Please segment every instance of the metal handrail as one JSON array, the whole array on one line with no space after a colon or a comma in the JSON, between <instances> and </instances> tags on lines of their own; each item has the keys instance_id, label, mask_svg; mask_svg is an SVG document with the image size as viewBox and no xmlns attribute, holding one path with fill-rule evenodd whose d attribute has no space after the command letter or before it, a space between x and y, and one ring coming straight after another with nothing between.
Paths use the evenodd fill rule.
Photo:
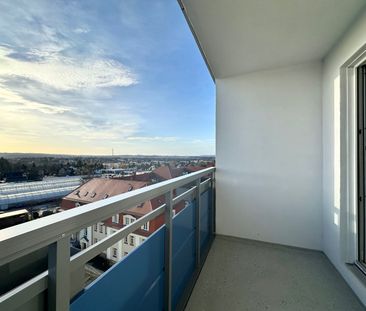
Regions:
<instances>
[{"instance_id":1,"label":"metal handrail","mask_svg":"<svg viewBox=\"0 0 366 311\"><path fill-rule=\"evenodd\" d=\"M113 215L124 211L156 197L163 195L172 190L190 183L198 179L214 172L216 168L208 168L203 170L152 185L129 192L111 197L104 200L95 202L69 210L8 228L0 230L0 266L9 262L64 238L64 237L96 223L99 221L107 219Z\"/></svg>"}]
</instances>

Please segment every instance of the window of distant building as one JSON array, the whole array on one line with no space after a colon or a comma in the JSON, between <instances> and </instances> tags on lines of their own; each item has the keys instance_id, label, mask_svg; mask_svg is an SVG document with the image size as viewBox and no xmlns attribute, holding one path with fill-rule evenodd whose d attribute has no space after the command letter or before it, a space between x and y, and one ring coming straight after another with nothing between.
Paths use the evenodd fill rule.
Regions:
<instances>
[{"instance_id":1,"label":"window of distant building","mask_svg":"<svg viewBox=\"0 0 366 311\"><path fill-rule=\"evenodd\" d=\"M99 231L101 233L103 233L103 226L104 225L100 224Z\"/></svg>"},{"instance_id":2,"label":"window of distant building","mask_svg":"<svg viewBox=\"0 0 366 311\"><path fill-rule=\"evenodd\" d=\"M95 224L94 227L94 231L97 232L97 228L98 230L97 225L98 224Z\"/></svg>"},{"instance_id":3,"label":"window of distant building","mask_svg":"<svg viewBox=\"0 0 366 311\"><path fill-rule=\"evenodd\" d=\"M96 238L94 238L94 243L95 245L98 241L98 239Z\"/></svg>"},{"instance_id":4,"label":"window of distant building","mask_svg":"<svg viewBox=\"0 0 366 311\"><path fill-rule=\"evenodd\" d=\"M124 243L127 244L128 244L128 237L126 236L124 240Z\"/></svg>"},{"instance_id":5,"label":"window of distant building","mask_svg":"<svg viewBox=\"0 0 366 311\"><path fill-rule=\"evenodd\" d=\"M149 229L149 222L145 223L141 228L143 230L148 231Z\"/></svg>"},{"instance_id":6,"label":"window of distant building","mask_svg":"<svg viewBox=\"0 0 366 311\"><path fill-rule=\"evenodd\" d=\"M118 252L117 248L112 248L112 256L115 258L117 258Z\"/></svg>"},{"instance_id":7,"label":"window of distant building","mask_svg":"<svg viewBox=\"0 0 366 311\"><path fill-rule=\"evenodd\" d=\"M127 256L128 254L128 252L124 252L124 256Z\"/></svg>"},{"instance_id":8,"label":"window of distant building","mask_svg":"<svg viewBox=\"0 0 366 311\"><path fill-rule=\"evenodd\" d=\"M134 221L137 219L132 216L128 215L124 215L123 219L124 223L124 225L129 225L129 224L134 222Z\"/></svg>"},{"instance_id":9,"label":"window of distant building","mask_svg":"<svg viewBox=\"0 0 366 311\"><path fill-rule=\"evenodd\" d=\"M119 214L115 214L117 215L113 215L112 218L112 222L115 223L119 223Z\"/></svg>"},{"instance_id":10,"label":"window of distant building","mask_svg":"<svg viewBox=\"0 0 366 311\"><path fill-rule=\"evenodd\" d=\"M134 236L131 235L130 238L130 245L133 246L135 245L135 240Z\"/></svg>"}]
</instances>

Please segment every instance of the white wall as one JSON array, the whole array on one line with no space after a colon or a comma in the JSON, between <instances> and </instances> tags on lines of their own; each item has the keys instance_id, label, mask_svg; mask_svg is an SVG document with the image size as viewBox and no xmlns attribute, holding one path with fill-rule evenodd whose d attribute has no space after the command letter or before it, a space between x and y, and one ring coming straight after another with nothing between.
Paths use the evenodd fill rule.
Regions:
<instances>
[{"instance_id":1,"label":"white wall","mask_svg":"<svg viewBox=\"0 0 366 311\"><path fill-rule=\"evenodd\" d=\"M346 163L340 163L340 118L345 116L340 116L340 85L339 81L340 67L360 48L366 43L366 11L364 11L338 44L326 58L324 63L323 84L323 192L323 250L353 289L365 305L366 303L366 287L344 262L341 256L341 238L339 222L339 214L340 208L345 208L341 205L342 195L345 193L340 193L341 185L340 167Z\"/></svg>"},{"instance_id":2,"label":"white wall","mask_svg":"<svg viewBox=\"0 0 366 311\"><path fill-rule=\"evenodd\" d=\"M217 162L217 232L221 234L314 249L322 249L322 233L321 190L322 186L321 109L321 85L322 63L316 62L277 70L252 73L236 77L217 80L217 138L216 156Z\"/></svg>"}]
</instances>

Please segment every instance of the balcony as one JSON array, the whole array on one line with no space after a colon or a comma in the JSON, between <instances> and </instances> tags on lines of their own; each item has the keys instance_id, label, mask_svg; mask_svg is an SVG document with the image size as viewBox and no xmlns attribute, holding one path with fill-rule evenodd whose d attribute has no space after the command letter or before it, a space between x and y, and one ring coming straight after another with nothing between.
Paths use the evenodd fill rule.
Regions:
<instances>
[{"instance_id":1,"label":"balcony","mask_svg":"<svg viewBox=\"0 0 366 311\"><path fill-rule=\"evenodd\" d=\"M216 168L188 175L1 231L0 236L0 266L9 276L2 278L3 293L0 299L0 310L92 310L96 309L125 310L301 310L364 310L366 303L366 269L359 266L365 262L365 196L359 196L360 174L359 135L366 130L359 127L358 119L365 119L358 110L366 92L365 79L358 69L366 70L366 9L364 0L310 0L258 1L178 0L216 85ZM165 195L165 204L107 238L73 256L69 255L69 237L75 232L160 195ZM165 214L165 224L139 247L86 287L83 278L84 264L153 218ZM25 256L42 257L37 251L46 253L48 269L26 280L21 274ZM173 217L173 206L181 200L190 201L185 209ZM186 185L186 192L173 198L173 190ZM358 90L363 87L363 97Z\"/></svg>"},{"instance_id":2,"label":"balcony","mask_svg":"<svg viewBox=\"0 0 366 311\"><path fill-rule=\"evenodd\" d=\"M102 309L106 306L112 310L184 310L222 310L226 308L233 310L363 310L363 306L324 255L320 252L222 236L214 238L215 218L215 196L214 167L202 171L157 184L58 214L3 230L0 243L1 252L0 259L1 266L7 266L10 271L19 269L17 261L45 247L48 251L48 270L22 282L0 297L0 310L85 310ZM70 234L146 200L162 194L166 195L167 203L103 240L71 257L69 248ZM85 286L83 274L85 264L107 248L119 241L148 221L162 214L165 214L165 224L136 249L90 284ZM190 202L183 210L173 217L172 208L183 199ZM184 185L189 190L173 198L173 190ZM13 272L10 277L18 275Z\"/></svg>"}]
</instances>

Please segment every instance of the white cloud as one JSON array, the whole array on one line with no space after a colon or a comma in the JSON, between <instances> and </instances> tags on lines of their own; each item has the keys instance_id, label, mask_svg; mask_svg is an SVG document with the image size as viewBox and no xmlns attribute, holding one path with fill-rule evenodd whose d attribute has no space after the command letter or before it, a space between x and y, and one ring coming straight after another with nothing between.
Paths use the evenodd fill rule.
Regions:
<instances>
[{"instance_id":1,"label":"white cloud","mask_svg":"<svg viewBox=\"0 0 366 311\"><path fill-rule=\"evenodd\" d=\"M19 112L19 105L15 106L14 105L8 106L4 105L5 103L12 104L20 104L24 109L31 110L36 110L46 114L57 114L65 112L70 110L70 108L59 106L54 106L48 105L25 99L16 92L6 88L0 83L0 101L2 102L2 106L0 111L4 111L5 109Z\"/></svg>"},{"instance_id":2,"label":"white cloud","mask_svg":"<svg viewBox=\"0 0 366 311\"><path fill-rule=\"evenodd\" d=\"M83 26L84 27L79 27L75 29L74 30L75 33L80 34L87 33L91 30L87 27Z\"/></svg>"},{"instance_id":3,"label":"white cloud","mask_svg":"<svg viewBox=\"0 0 366 311\"><path fill-rule=\"evenodd\" d=\"M119 62L113 60L101 58L87 58L82 60L74 58L64 57L56 54L56 56L47 58L41 61L26 61L12 58L8 55L12 52L9 48L4 47L0 47L0 76L10 78L13 76L27 78L63 91L72 90L77 90L85 88L111 87L116 86L123 87L132 85L138 83L134 74L133 74ZM32 52L38 54L44 56L57 51L57 46L53 49Z\"/></svg>"}]
</instances>

